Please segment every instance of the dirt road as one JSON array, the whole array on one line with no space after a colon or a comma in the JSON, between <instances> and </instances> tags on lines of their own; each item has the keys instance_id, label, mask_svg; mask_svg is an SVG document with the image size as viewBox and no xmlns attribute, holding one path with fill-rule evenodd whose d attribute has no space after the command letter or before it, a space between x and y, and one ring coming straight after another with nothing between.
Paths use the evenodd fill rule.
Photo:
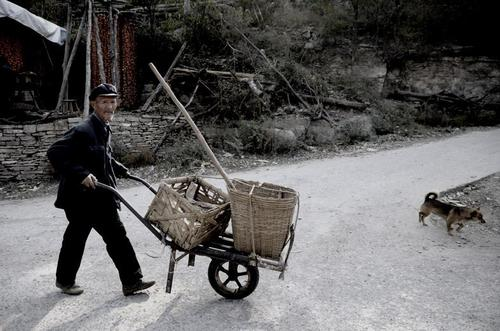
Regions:
<instances>
[{"instance_id":1,"label":"dirt road","mask_svg":"<svg viewBox=\"0 0 500 331\"><path fill-rule=\"evenodd\" d=\"M92 232L77 281L86 289L80 297L67 297L54 288L54 273L65 222L62 212L51 207L55 196L26 200L0 201L0 285L0 330L136 330L301 330L500 330L500 236L497 230L499 215L486 214L487 224L469 224L460 235L448 236L443 221L430 221L428 227L419 226L416 210L429 190L441 191L479 178L500 170L500 129L480 132L473 132L435 142L418 144L405 148L323 160L310 161L288 166L268 167L230 175L239 178L262 180L295 188L301 195L301 216L295 245L284 281L278 280L278 273L262 269L259 286L251 296L239 301L224 300L212 290L206 278L208 259L198 258L195 267L187 267L184 261L178 266L171 294L164 294L167 263L167 253L158 258L149 257L161 254L161 244L127 211L122 216L147 278L157 280L159 284L144 294L131 297L122 297L117 273L105 251L102 241ZM121 191L127 199L143 213L153 197L141 186Z\"/></svg>"}]
</instances>

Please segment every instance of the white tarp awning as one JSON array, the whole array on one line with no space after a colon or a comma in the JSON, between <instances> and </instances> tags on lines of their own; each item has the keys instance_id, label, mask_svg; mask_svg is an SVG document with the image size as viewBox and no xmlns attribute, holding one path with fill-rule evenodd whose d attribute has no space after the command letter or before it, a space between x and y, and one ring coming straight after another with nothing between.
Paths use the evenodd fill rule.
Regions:
<instances>
[{"instance_id":1,"label":"white tarp awning","mask_svg":"<svg viewBox=\"0 0 500 331\"><path fill-rule=\"evenodd\" d=\"M8 17L22 24L38 33L50 41L60 45L64 44L68 32L63 28L38 16L33 14L24 8L17 5L9 1L4 0L0 0L0 18Z\"/></svg>"}]
</instances>

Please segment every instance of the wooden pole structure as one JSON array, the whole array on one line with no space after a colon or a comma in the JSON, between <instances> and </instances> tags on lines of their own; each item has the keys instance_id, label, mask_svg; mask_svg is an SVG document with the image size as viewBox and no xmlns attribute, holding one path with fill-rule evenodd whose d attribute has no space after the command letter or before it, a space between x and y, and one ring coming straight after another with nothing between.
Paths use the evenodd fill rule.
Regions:
<instances>
[{"instance_id":1,"label":"wooden pole structure","mask_svg":"<svg viewBox=\"0 0 500 331\"><path fill-rule=\"evenodd\" d=\"M188 43L184 42L173 61L170 66L167 72L163 77L164 80L168 80L168 79L172 72L174 68L174 67L180 58L183 52L187 45L187 44ZM147 111L147 110L154 99L161 89L162 87L161 83L158 83L158 84L155 89L152 93L148 98L145 103L141 109L142 112Z\"/></svg>"},{"instance_id":2,"label":"wooden pole structure","mask_svg":"<svg viewBox=\"0 0 500 331\"><path fill-rule=\"evenodd\" d=\"M72 17L72 10L71 3L67 2L67 22L66 26L67 34L67 38L65 44L64 56L62 66L63 74L69 59L70 51L71 39ZM68 97L68 88L65 89L64 98L67 99Z\"/></svg>"},{"instance_id":3,"label":"wooden pole structure","mask_svg":"<svg viewBox=\"0 0 500 331\"><path fill-rule=\"evenodd\" d=\"M71 67L80 41L83 29L85 23L86 9L83 14L75 40L66 66L64 69L63 77L59 94L57 104L55 109L58 110L61 108L63 100L67 90L68 80Z\"/></svg>"},{"instance_id":4,"label":"wooden pole structure","mask_svg":"<svg viewBox=\"0 0 500 331\"><path fill-rule=\"evenodd\" d=\"M114 85L119 92L120 89L120 81L119 54L118 31L118 25L119 13L117 9L114 16L113 14L112 34L111 37L113 50L112 67Z\"/></svg>"},{"instance_id":5,"label":"wooden pole structure","mask_svg":"<svg viewBox=\"0 0 500 331\"><path fill-rule=\"evenodd\" d=\"M96 51L98 59L98 63L99 75L100 83L104 83L106 82L106 78L104 70L104 62L103 58L102 45L100 37L100 32L98 20L98 19L94 12L93 16L94 28L94 30L96 38Z\"/></svg>"},{"instance_id":6,"label":"wooden pole structure","mask_svg":"<svg viewBox=\"0 0 500 331\"><path fill-rule=\"evenodd\" d=\"M167 93L182 113L192 128L196 136L200 142L205 151L216 168L222 176L226 183L229 187L234 188L234 186L226 173L222 167L200 131L196 125L187 111L177 98L173 92L170 87L165 81L154 65L151 62L149 65L151 69Z\"/></svg>"},{"instance_id":7,"label":"wooden pole structure","mask_svg":"<svg viewBox=\"0 0 500 331\"><path fill-rule=\"evenodd\" d=\"M92 0L89 0L88 5L87 31L86 46L86 75L85 88L84 101L83 118L88 117L89 113L90 103L89 105L89 100L91 80L91 52L92 30Z\"/></svg>"}]
</instances>

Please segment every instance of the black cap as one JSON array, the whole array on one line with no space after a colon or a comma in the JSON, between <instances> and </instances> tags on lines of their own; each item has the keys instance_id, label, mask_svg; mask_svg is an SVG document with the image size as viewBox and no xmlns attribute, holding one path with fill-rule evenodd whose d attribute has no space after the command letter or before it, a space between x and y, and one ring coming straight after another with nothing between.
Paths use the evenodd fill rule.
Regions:
<instances>
[{"instance_id":1,"label":"black cap","mask_svg":"<svg viewBox=\"0 0 500 331\"><path fill-rule=\"evenodd\" d=\"M94 100L99 96L110 97L118 97L118 94L115 86L111 84L105 83L104 83L95 87L91 92L89 98L89 100L93 101Z\"/></svg>"}]
</instances>

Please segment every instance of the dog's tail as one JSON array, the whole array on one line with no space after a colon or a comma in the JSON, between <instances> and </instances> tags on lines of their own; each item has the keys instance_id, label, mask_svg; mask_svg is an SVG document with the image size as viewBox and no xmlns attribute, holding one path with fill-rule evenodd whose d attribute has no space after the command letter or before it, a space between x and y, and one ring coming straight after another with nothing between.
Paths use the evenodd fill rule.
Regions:
<instances>
[{"instance_id":1,"label":"dog's tail","mask_svg":"<svg viewBox=\"0 0 500 331\"><path fill-rule=\"evenodd\" d=\"M438 194L434 192L429 192L425 197L425 201L434 200L438 197Z\"/></svg>"}]
</instances>

